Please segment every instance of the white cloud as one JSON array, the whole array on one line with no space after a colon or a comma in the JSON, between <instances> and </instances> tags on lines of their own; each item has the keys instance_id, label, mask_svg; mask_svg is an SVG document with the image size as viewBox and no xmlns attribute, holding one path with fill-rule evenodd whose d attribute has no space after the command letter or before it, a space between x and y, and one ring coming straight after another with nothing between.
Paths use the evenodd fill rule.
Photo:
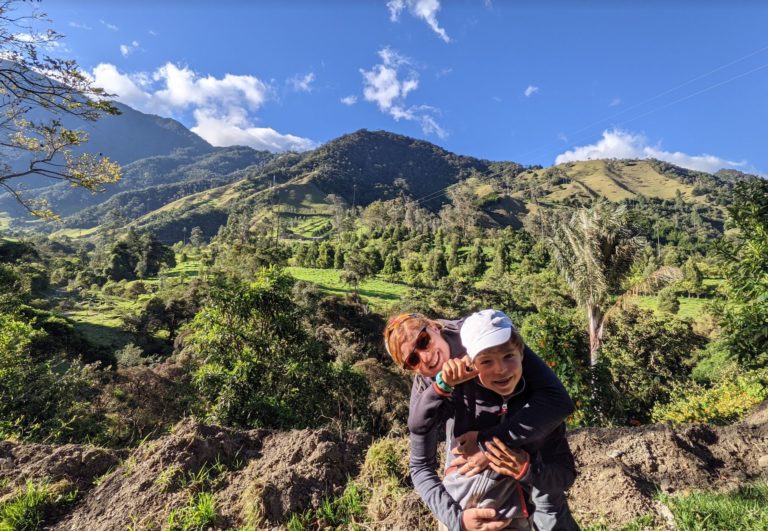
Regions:
<instances>
[{"instance_id":1,"label":"white cloud","mask_svg":"<svg viewBox=\"0 0 768 531\"><path fill-rule=\"evenodd\" d=\"M525 89L524 94L527 97L529 97L538 92L539 92L539 87L531 85L530 85Z\"/></svg>"},{"instance_id":2,"label":"white cloud","mask_svg":"<svg viewBox=\"0 0 768 531\"><path fill-rule=\"evenodd\" d=\"M102 20L99 21L100 23L112 31L118 31L119 29L116 25L109 23L102 19Z\"/></svg>"},{"instance_id":3,"label":"white cloud","mask_svg":"<svg viewBox=\"0 0 768 531\"><path fill-rule=\"evenodd\" d=\"M134 52L139 48L139 43L134 40L130 45L122 44L120 46L120 51L123 57L127 57Z\"/></svg>"},{"instance_id":4,"label":"white cloud","mask_svg":"<svg viewBox=\"0 0 768 531\"><path fill-rule=\"evenodd\" d=\"M611 106L612 107L620 105L622 103L622 99L618 97L615 97L610 101L609 106Z\"/></svg>"},{"instance_id":5,"label":"white cloud","mask_svg":"<svg viewBox=\"0 0 768 531\"><path fill-rule=\"evenodd\" d=\"M220 78L200 75L187 67L181 67L172 63L167 63L152 72L122 73L112 64L99 64L92 72L95 84L116 95L116 99L140 111L175 118L191 115L195 123L191 130L216 146L239 144L272 151L299 150L310 149L316 145L312 140L293 135L280 133L271 128L254 126L257 119L254 113L267 102L273 91L270 85L253 76L227 74Z\"/></svg>"},{"instance_id":6,"label":"white cloud","mask_svg":"<svg viewBox=\"0 0 768 531\"><path fill-rule=\"evenodd\" d=\"M349 95L340 99L341 103L342 103L348 106L351 106L357 103L357 96L353 95Z\"/></svg>"},{"instance_id":7,"label":"white cloud","mask_svg":"<svg viewBox=\"0 0 768 531\"><path fill-rule=\"evenodd\" d=\"M723 168L745 168L747 164L745 160L738 162L726 160L710 154L692 155L681 152L672 152L663 150L660 145L649 145L645 136L621 130L607 130L602 133L602 138L594 144L578 147L556 156L555 165L570 161L611 158L630 159L644 159L653 158L669 162L682 167L711 173Z\"/></svg>"},{"instance_id":8,"label":"white cloud","mask_svg":"<svg viewBox=\"0 0 768 531\"><path fill-rule=\"evenodd\" d=\"M235 109L235 112L225 116L218 116L207 109L198 109L194 111L194 116L197 123L191 130L215 146L246 145L254 148L276 152L289 150L302 151L314 148L316 144L311 140L293 135L279 133L272 128L254 127L248 117L239 109Z\"/></svg>"},{"instance_id":9,"label":"white cloud","mask_svg":"<svg viewBox=\"0 0 768 531\"><path fill-rule=\"evenodd\" d=\"M437 13L441 8L439 0L390 0L387 4L390 14L390 20L394 22L398 21L401 13L407 8L410 13L415 17L423 19L430 27L444 42L449 43L450 39L445 30L439 26L437 19Z\"/></svg>"},{"instance_id":10,"label":"white cloud","mask_svg":"<svg viewBox=\"0 0 768 531\"><path fill-rule=\"evenodd\" d=\"M360 70L363 77L363 95L365 100L376 104L381 111L390 115L397 121L402 119L419 122L424 133L435 133L441 138L447 137L447 132L438 124L432 115L440 112L436 108L423 105L419 106L407 105L405 101L409 94L418 88L419 84L418 75L408 58L387 47L378 52L383 63L375 65L371 70Z\"/></svg>"},{"instance_id":11,"label":"white cloud","mask_svg":"<svg viewBox=\"0 0 768 531\"><path fill-rule=\"evenodd\" d=\"M157 32L151 29L149 29L148 32L151 36L156 36L158 35Z\"/></svg>"},{"instance_id":12,"label":"white cloud","mask_svg":"<svg viewBox=\"0 0 768 531\"><path fill-rule=\"evenodd\" d=\"M312 84L315 79L315 75L312 71L302 76L298 75L293 77L288 80L289 83L295 91L300 92L312 92Z\"/></svg>"},{"instance_id":13,"label":"white cloud","mask_svg":"<svg viewBox=\"0 0 768 531\"><path fill-rule=\"evenodd\" d=\"M15 33L11 38L17 41L32 44L48 51L69 52L68 48L56 38L46 33Z\"/></svg>"},{"instance_id":14,"label":"white cloud","mask_svg":"<svg viewBox=\"0 0 768 531\"><path fill-rule=\"evenodd\" d=\"M92 30L92 27L91 27L86 24L80 23L73 21L68 22L68 26L75 28L87 30Z\"/></svg>"}]
</instances>

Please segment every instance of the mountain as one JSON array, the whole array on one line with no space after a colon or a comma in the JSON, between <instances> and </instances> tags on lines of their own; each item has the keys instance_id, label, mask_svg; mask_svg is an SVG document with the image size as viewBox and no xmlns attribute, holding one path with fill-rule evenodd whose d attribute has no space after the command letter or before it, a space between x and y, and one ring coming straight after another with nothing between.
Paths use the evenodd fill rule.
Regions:
<instances>
[{"instance_id":1,"label":"mountain","mask_svg":"<svg viewBox=\"0 0 768 531\"><path fill-rule=\"evenodd\" d=\"M695 206L714 226L721 227L728 191L737 181L756 177L728 170L714 175L685 169L657 160L599 160L567 163L552 167L525 167L513 162L496 162L455 154L431 143L388 132L360 130L333 140L309 152L274 155L244 147L178 149L170 154L141 159L124 165L124 180L97 196L69 187L55 186L42 192L65 215L64 226L73 229L92 229L103 222L111 226L128 224L140 230L150 230L166 241L177 241L196 225L210 238L233 212L245 212L254 222L279 215L284 237L322 235L330 225L331 210L329 194L348 206L364 207L377 200L386 200L405 194L433 213L438 213L454 192L461 193L481 211L481 223L487 226L520 226L525 218L543 208L577 204L599 196L615 201L650 201L660 205L682 201Z\"/></svg>"},{"instance_id":2,"label":"mountain","mask_svg":"<svg viewBox=\"0 0 768 531\"><path fill-rule=\"evenodd\" d=\"M301 154L291 153L278 156L240 181L179 199L133 221L135 228L151 230L167 241L176 241L195 224L208 227L209 237L219 228L207 218L225 219L229 211L249 212L253 223L278 213L284 237L322 235L330 226L331 208L326 196L333 194L348 206L365 207L373 201L391 199L402 193L409 195L421 206L437 213L455 190L468 194L481 213L481 223L486 226L521 226L524 219L540 209L579 204L600 196L615 201L647 202L650 209L662 211L679 201L689 204L710 227L721 231L729 191L737 181L756 177L732 171L710 174L685 169L658 160L603 160L572 162L548 168L536 167L525 168L513 162L495 162L454 154L430 143L387 132L361 130L334 140L312 151Z\"/></svg>"}]
</instances>

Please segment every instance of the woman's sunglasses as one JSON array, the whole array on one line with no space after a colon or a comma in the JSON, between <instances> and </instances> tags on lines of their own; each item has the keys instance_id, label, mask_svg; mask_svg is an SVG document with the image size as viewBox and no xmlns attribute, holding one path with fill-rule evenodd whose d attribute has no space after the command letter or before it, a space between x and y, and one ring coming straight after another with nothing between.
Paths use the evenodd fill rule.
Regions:
<instances>
[{"instance_id":1,"label":"woman's sunglasses","mask_svg":"<svg viewBox=\"0 0 768 531\"><path fill-rule=\"evenodd\" d=\"M431 334L427 331L427 327L425 326L420 331L415 341L414 348L404 360L403 367L408 370L415 370L421 362L421 358L418 351L426 350L430 346L432 339Z\"/></svg>"}]
</instances>

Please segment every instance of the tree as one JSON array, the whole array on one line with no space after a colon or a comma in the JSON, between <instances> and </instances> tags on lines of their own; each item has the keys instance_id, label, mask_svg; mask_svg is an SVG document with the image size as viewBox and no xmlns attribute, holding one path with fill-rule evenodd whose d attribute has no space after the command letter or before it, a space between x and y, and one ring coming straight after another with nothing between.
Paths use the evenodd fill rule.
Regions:
<instances>
[{"instance_id":1,"label":"tree","mask_svg":"<svg viewBox=\"0 0 768 531\"><path fill-rule=\"evenodd\" d=\"M436 281L448 275L448 271L445 256L442 249L437 248L430 253L427 271L431 280Z\"/></svg>"},{"instance_id":2,"label":"tree","mask_svg":"<svg viewBox=\"0 0 768 531\"><path fill-rule=\"evenodd\" d=\"M761 179L737 183L734 190L732 206L728 209L731 219L740 232L732 241L724 241L717 250L725 266L729 299L722 310L723 335L729 350L738 356L740 362L747 365L762 366L768 361L768 327L765 320L768 315L768 181Z\"/></svg>"},{"instance_id":3,"label":"tree","mask_svg":"<svg viewBox=\"0 0 768 531\"><path fill-rule=\"evenodd\" d=\"M613 404L616 414L624 416L626 420L633 419L644 421L648 420L653 405L667 399L674 383L684 381L688 372L684 367L691 352L703 344L702 338L695 334L690 323L667 317L655 317L652 312L632 306L613 315L607 324L608 331L603 349L603 356L613 384L619 392L616 396L617 403Z\"/></svg>"},{"instance_id":4,"label":"tree","mask_svg":"<svg viewBox=\"0 0 768 531\"><path fill-rule=\"evenodd\" d=\"M474 278L477 279L481 278L487 269L487 266L485 260L485 255L480 240L477 240L467 256L467 264L469 271L469 275Z\"/></svg>"},{"instance_id":5,"label":"tree","mask_svg":"<svg viewBox=\"0 0 768 531\"><path fill-rule=\"evenodd\" d=\"M663 289L659 292L657 297L658 301L659 310L672 314L678 314L680 307L680 303L677 295L673 287L670 286Z\"/></svg>"},{"instance_id":6,"label":"tree","mask_svg":"<svg viewBox=\"0 0 768 531\"><path fill-rule=\"evenodd\" d=\"M202 229L198 226L196 226L191 229L190 236L190 245L197 248L201 247L205 241L204 235Z\"/></svg>"},{"instance_id":7,"label":"tree","mask_svg":"<svg viewBox=\"0 0 768 531\"><path fill-rule=\"evenodd\" d=\"M355 297L359 296L357 290L360 282L369 277L373 276L375 273L374 265L369 255L361 252L353 252L346 256L344 262L343 271L340 276L341 280L352 287Z\"/></svg>"},{"instance_id":8,"label":"tree","mask_svg":"<svg viewBox=\"0 0 768 531\"><path fill-rule=\"evenodd\" d=\"M315 426L334 416L360 415L362 402L367 396L367 390L360 377L345 368L335 366L330 355L320 342L309 334L302 310L292 299L292 278L274 268L259 271L252 283L223 278L217 279L210 292L210 300L186 327L184 350L191 355L193 363L193 380L209 420L249 428L262 427L289 428ZM342 411L348 405L352 412Z\"/></svg>"},{"instance_id":9,"label":"tree","mask_svg":"<svg viewBox=\"0 0 768 531\"><path fill-rule=\"evenodd\" d=\"M592 207L579 209L564 219L548 219L549 234L546 240L555 263L570 289L575 300L587 311L590 345L590 362L593 367L598 364L605 312L610 294L618 289L621 281L629 271L635 256L644 244L643 240L635 235L629 221L626 206L610 204L606 201L598 201Z\"/></svg>"},{"instance_id":10,"label":"tree","mask_svg":"<svg viewBox=\"0 0 768 531\"><path fill-rule=\"evenodd\" d=\"M42 34L33 28L34 24L46 20L45 14L35 11L24 15L28 3L17 0L1 0L0 5L0 51L3 57L0 63L0 144L10 156L5 156L4 161L21 156L25 161L22 167L0 161L0 187L10 194L33 215L46 218L57 217L44 202L23 195L16 184L20 181L29 181L29 177L38 176L68 182L95 192L103 190L103 184L118 182L121 176L120 166L104 156L87 154L75 155L71 149L86 142L87 136L84 132L65 128L60 118L68 115L87 121L94 121L104 114L118 114L117 108L104 99L106 95L104 91L94 86L92 80L82 72L74 61L53 58L40 52L61 39L62 35L50 29ZM42 111L48 120L38 119Z\"/></svg>"}]
</instances>

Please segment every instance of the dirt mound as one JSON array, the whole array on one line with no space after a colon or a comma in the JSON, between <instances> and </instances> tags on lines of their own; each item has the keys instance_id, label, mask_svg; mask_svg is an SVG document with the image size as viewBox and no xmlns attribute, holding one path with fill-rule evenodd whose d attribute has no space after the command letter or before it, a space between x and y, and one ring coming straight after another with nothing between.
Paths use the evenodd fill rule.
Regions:
<instances>
[{"instance_id":1,"label":"dirt mound","mask_svg":"<svg viewBox=\"0 0 768 531\"><path fill-rule=\"evenodd\" d=\"M54 529L79 529L100 530L123 529L130 526L137 529L162 528L174 510L179 511L199 492L212 493L218 514L217 528L225 529L246 524L260 528L284 520L292 512L318 506L326 496L331 495L346 482L347 476L356 472L355 464L361 462L361 454L367 442L363 436L353 434L342 439L326 430L309 430L282 432L263 430L242 431L203 425L187 420L177 425L173 433L137 449L97 486L90 491Z\"/></svg>"},{"instance_id":2,"label":"dirt mound","mask_svg":"<svg viewBox=\"0 0 768 531\"><path fill-rule=\"evenodd\" d=\"M37 482L46 481L57 482L62 480L81 490L89 488L96 479L118 464L125 452L109 450L83 445L69 445L55 446L40 444L22 444L0 440L0 499L22 486L28 481Z\"/></svg>"},{"instance_id":3,"label":"dirt mound","mask_svg":"<svg viewBox=\"0 0 768 531\"><path fill-rule=\"evenodd\" d=\"M54 446L0 442L0 499L8 496L26 481L65 481L81 495L65 515L54 514L47 529L69 530L156 529L168 527L169 521L202 493L211 495L217 515L213 528L273 529L286 522L292 514L319 507L325 499L338 495L350 477L372 491L366 512L376 528L428 528L434 521L407 482L407 466L391 463L407 463L407 438L401 437L371 445L368 436L358 433L339 434L325 429L280 432L267 430L244 431L204 425L185 419L170 434L126 453L81 445ZM664 508L653 499L658 489L669 493L730 488L768 473L768 406L762 405L743 422L729 426L690 425L679 427L658 425L635 428L588 428L573 432L569 438L580 474L568 497L573 511L582 524L601 519L617 526L646 513L654 513L663 522ZM369 462L361 473L365 450L378 447L379 458L371 460L385 472L370 469Z\"/></svg>"},{"instance_id":4,"label":"dirt mound","mask_svg":"<svg viewBox=\"0 0 768 531\"><path fill-rule=\"evenodd\" d=\"M583 429L570 434L569 441L576 459L579 476L569 493L569 502L574 513L582 521L592 521L601 516L610 522L620 524L646 513L659 511L659 506L653 500L654 494L660 490L669 493L732 488L749 479L754 479L766 473L765 462L768 455L768 424L745 422L725 427L716 427L700 424L675 428L665 425L655 425L636 428Z\"/></svg>"}]
</instances>

